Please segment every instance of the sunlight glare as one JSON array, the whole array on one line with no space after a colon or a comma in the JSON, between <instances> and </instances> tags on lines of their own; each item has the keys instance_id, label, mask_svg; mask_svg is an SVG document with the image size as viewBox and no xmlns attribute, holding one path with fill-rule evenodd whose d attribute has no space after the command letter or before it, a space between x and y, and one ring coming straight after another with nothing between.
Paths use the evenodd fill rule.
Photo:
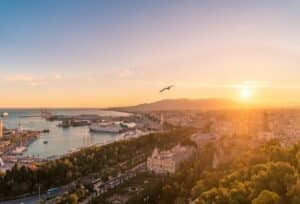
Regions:
<instances>
[{"instance_id":1,"label":"sunlight glare","mask_svg":"<svg viewBox=\"0 0 300 204\"><path fill-rule=\"evenodd\" d=\"M251 97L252 93L249 87L247 86L243 86L245 87L242 87L241 93L240 93L242 98L245 99L249 99Z\"/></svg>"}]
</instances>

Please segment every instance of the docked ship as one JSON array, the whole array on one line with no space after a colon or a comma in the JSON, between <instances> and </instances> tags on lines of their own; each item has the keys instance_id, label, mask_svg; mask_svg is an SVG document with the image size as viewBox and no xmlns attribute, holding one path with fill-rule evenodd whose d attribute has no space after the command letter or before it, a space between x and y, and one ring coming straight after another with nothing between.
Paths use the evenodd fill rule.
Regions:
<instances>
[{"instance_id":1,"label":"docked ship","mask_svg":"<svg viewBox=\"0 0 300 204\"><path fill-rule=\"evenodd\" d=\"M1 117L5 117L9 115L7 112L3 112L5 113L1 113Z\"/></svg>"},{"instance_id":2,"label":"docked ship","mask_svg":"<svg viewBox=\"0 0 300 204\"><path fill-rule=\"evenodd\" d=\"M71 127L71 120L65 120L63 121L59 124L57 125L58 127L67 128Z\"/></svg>"},{"instance_id":3,"label":"docked ship","mask_svg":"<svg viewBox=\"0 0 300 204\"><path fill-rule=\"evenodd\" d=\"M95 132L100 132L115 133L119 133L123 131L123 127L120 124L116 123L95 123L89 126L90 131Z\"/></svg>"},{"instance_id":4,"label":"docked ship","mask_svg":"<svg viewBox=\"0 0 300 204\"><path fill-rule=\"evenodd\" d=\"M52 116L52 114L46 109L42 109L41 112L41 116L40 114L41 118L47 119L45 120L51 120Z\"/></svg>"}]
</instances>

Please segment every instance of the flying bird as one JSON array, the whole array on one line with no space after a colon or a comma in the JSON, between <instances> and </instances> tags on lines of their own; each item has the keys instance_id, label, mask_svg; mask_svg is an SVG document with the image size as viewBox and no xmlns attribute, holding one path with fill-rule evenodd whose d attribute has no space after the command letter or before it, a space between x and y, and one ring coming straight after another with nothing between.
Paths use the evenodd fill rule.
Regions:
<instances>
[{"instance_id":1,"label":"flying bird","mask_svg":"<svg viewBox=\"0 0 300 204\"><path fill-rule=\"evenodd\" d=\"M173 85L169 85L171 86L164 87L164 88L160 90L160 94L161 93L165 91L169 90L175 86Z\"/></svg>"}]
</instances>

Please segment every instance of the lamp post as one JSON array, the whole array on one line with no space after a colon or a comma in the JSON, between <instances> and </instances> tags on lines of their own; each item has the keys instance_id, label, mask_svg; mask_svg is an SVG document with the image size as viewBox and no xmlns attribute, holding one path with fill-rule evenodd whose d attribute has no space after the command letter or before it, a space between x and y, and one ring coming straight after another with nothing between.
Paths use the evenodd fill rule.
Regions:
<instances>
[{"instance_id":1,"label":"lamp post","mask_svg":"<svg viewBox=\"0 0 300 204\"><path fill-rule=\"evenodd\" d=\"M41 198L40 191L40 179L38 174L37 174L38 188L38 203L42 202L41 201L40 196ZM37 161L39 164L39 154L37 154Z\"/></svg>"}]
</instances>

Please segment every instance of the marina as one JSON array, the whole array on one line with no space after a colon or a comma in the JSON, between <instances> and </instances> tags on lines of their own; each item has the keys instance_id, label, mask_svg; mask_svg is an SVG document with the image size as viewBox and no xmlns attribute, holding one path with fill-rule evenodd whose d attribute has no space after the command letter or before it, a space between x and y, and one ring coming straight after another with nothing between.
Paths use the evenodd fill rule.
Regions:
<instances>
[{"instance_id":1,"label":"marina","mask_svg":"<svg viewBox=\"0 0 300 204\"><path fill-rule=\"evenodd\" d=\"M6 117L2 119L6 128L21 128L25 130L33 130L40 131L40 135L36 139L26 146L17 147L13 152L17 155L21 154L25 157L37 157L44 159L64 155L70 153L70 150L79 149L95 144L105 143L114 139L119 135L111 132L90 132L88 125L83 125L73 126L70 128L63 128L59 127L60 121L50 121L36 115L41 115L39 109L29 110L1 110L1 112L6 112L10 114ZM120 117L129 115L126 113L122 113L109 111L95 110L59 109L57 110L53 109L50 113L57 115L72 117L79 115L95 114L99 116L110 117ZM23 117L25 116L36 116L34 117Z\"/></svg>"}]
</instances>

